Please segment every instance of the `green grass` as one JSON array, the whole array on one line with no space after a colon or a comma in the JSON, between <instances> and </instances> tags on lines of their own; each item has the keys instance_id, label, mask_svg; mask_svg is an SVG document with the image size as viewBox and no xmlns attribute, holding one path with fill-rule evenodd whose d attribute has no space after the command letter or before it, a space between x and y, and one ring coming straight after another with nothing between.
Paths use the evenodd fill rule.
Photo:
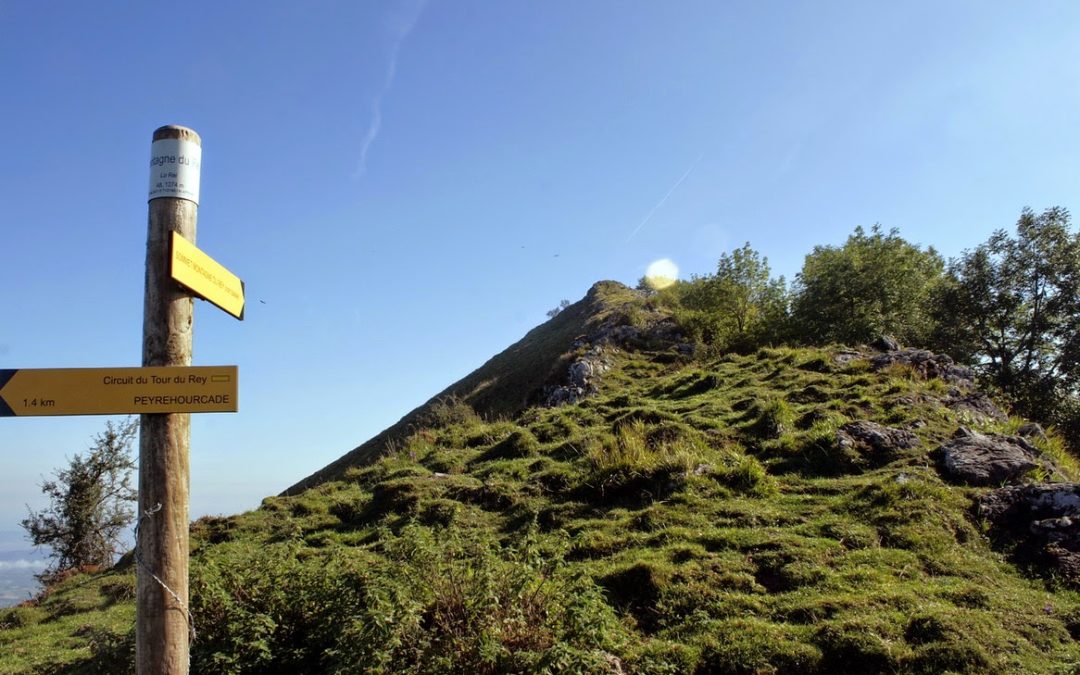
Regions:
<instances>
[{"instance_id":1,"label":"green grass","mask_svg":"<svg viewBox=\"0 0 1080 675\"><path fill-rule=\"evenodd\" d=\"M981 490L945 484L927 455L966 420L938 404L942 385L899 369L870 373L862 361L838 366L829 351L782 348L683 363L662 352L620 352L598 395L576 404L487 421L450 401L370 464L342 470L336 479L294 496L268 498L256 511L232 517L202 519L193 525L192 604L199 640L192 645L193 672L609 672L616 660L627 673L1062 673L1080 670L1080 595L1050 578L1019 570L990 546L971 508ZM119 672L132 647L131 569L72 577L35 605L0 611L0 672ZM839 447L834 438L840 425L860 418L913 429L921 444L882 461ZM1076 479L1077 466L1053 432L1035 444L1062 468L1062 478ZM1013 432L1019 421L983 425L984 431Z\"/></svg>"},{"instance_id":2,"label":"green grass","mask_svg":"<svg viewBox=\"0 0 1080 675\"><path fill-rule=\"evenodd\" d=\"M78 575L63 582L37 602L0 611L0 673L81 672L107 672L117 644L123 642L134 625L134 597L135 579L129 568L122 567L108 572L91 575Z\"/></svg>"}]
</instances>

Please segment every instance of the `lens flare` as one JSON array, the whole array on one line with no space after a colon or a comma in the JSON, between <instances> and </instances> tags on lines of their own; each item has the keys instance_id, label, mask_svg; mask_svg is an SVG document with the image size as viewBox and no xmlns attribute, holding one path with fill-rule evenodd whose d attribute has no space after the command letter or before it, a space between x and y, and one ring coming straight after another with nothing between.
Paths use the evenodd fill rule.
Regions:
<instances>
[{"instance_id":1,"label":"lens flare","mask_svg":"<svg viewBox=\"0 0 1080 675\"><path fill-rule=\"evenodd\" d=\"M653 262L648 266L645 275L645 281L653 290L659 290L672 285L677 280L679 271L677 265L670 259L665 258Z\"/></svg>"}]
</instances>

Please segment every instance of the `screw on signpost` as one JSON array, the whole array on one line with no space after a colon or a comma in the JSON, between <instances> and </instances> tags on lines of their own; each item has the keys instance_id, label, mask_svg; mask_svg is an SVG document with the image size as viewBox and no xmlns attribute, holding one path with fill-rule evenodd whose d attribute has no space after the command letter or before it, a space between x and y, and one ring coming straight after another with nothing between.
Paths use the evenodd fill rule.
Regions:
<instances>
[{"instance_id":1,"label":"screw on signpost","mask_svg":"<svg viewBox=\"0 0 1080 675\"><path fill-rule=\"evenodd\" d=\"M141 414L139 454L139 523L136 550L138 564L136 634L137 671L140 675L187 674L189 663L188 565L189 463L190 413ZM191 242L195 242L201 159L201 140L195 131L181 126L165 126L154 131L151 156L145 282L142 366L190 366L192 357L193 297L170 279L170 243L173 231Z\"/></svg>"}]
</instances>

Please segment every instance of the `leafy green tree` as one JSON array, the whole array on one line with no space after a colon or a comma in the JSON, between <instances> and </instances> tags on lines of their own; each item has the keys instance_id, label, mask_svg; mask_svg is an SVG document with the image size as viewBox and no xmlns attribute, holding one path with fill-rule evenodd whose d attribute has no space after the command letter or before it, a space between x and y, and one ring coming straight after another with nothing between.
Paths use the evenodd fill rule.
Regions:
<instances>
[{"instance_id":1,"label":"leafy green tree","mask_svg":"<svg viewBox=\"0 0 1080 675\"><path fill-rule=\"evenodd\" d=\"M884 234L878 224L868 234L859 226L841 247L817 246L806 256L802 270L796 277L792 313L796 339L811 343L840 342L850 344L865 343L883 334L889 334L906 343L923 343L932 330L929 302L942 276L945 262L931 246L924 249L901 238L896 228Z\"/></svg>"},{"instance_id":2,"label":"leafy green tree","mask_svg":"<svg viewBox=\"0 0 1080 675\"><path fill-rule=\"evenodd\" d=\"M694 313L690 320L700 326L705 338L724 348L749 349L762 344L779 341L787 315L787 300L786 285L783 277L773 280L767 259L754 250L747 241L744 246L720 257L715 275L694 278L682 288L682 306Z\"/></svg>"},{"instance_id":3,"label":"leafy green tree","mask_svg":"<svg viewBox=\"0 0 1080 675\"><path fill-rule=\"evenodd\" d=\"M994 385L1011 398L1019 413L1046 422L1078 422L1076 393L1080 383L1080 233L1070 232L1070 214L1062 207L1052 207L1037 215L1031 209L1024 209L1016 225L1015 237L1000 229L984 243L951 262L946 282L941 288L935 310L938 326L934 338L935 345L959 359L974 364Z\"/></svg>"},{"instance_id":4,"label":"leafy green tree","mask_svg":"<svg viewBox=\"0 0 1080 675\"><path fill-rule=\"evenodd\" d=\"M110 565L118 549L120 532L132 522L133 510L129 504L137 499L136 491L130 486L131 472L135 465L130 449L137 430L137 420L133 418L122 424L107 423L105 431L93 437L93 445L85 456L76 454L66 468L55 471L53 479L44 481L40 488L49 498L49 505L41 511L32 511L21 523L35 546L50 546L53 563L40 578L45 581L61 572L89 565Z\"/></svg>"}]
</instances>

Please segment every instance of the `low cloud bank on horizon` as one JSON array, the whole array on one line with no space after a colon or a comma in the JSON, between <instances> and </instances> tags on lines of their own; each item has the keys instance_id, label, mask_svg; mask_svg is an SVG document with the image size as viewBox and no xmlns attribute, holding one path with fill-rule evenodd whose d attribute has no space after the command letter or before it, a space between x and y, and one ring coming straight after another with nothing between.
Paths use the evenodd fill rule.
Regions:
<instances>
[{"instance_id":1,"label":"low cloud bank on horizon","mask_svg":"<svg viewBox=\"0 0 1080 675\"><path fill-rule=\"evenodd\" d=\"M5 561L0 560L0 571L7 570L16 570L43 569L48 565L48 560L39 560L17 559L19 560Z\"/></svg>"}]
</instances>

